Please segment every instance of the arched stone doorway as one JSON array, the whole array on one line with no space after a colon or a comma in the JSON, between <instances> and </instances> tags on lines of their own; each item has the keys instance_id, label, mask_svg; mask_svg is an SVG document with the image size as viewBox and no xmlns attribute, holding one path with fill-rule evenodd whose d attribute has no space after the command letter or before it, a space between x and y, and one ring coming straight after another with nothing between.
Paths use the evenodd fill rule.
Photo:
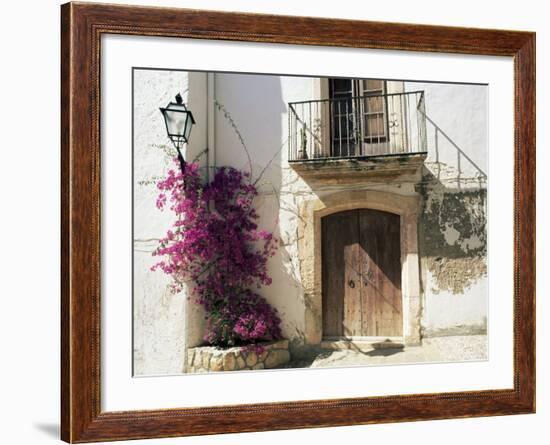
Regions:
<instances>
[{"instance_id":1,"label":"arched stone doorway","mask_svg":"<svg viewBox=\"0 0 550 445\"><path fill-rule=\"evenodd\" d=\"M418 195L401 195L389 192L371 191L344 191L331 194L311 200L305 201L300 210L299 239L300 270L305 302L305 340L307 344L319 344L323 339L324 324L323 309L324 296L323 279L323 218L346 211L361 209L368 209L394 215L398 218L400 271L398 271L401 291L401 331L396 330L397 336L407 345L418 344L420 340L420 282L417 243L417 217L419 202ZM395 327L396 321L392 318L391 325ZM379 336L385 336L382 330Z\"/></svg>"}]
</instances>

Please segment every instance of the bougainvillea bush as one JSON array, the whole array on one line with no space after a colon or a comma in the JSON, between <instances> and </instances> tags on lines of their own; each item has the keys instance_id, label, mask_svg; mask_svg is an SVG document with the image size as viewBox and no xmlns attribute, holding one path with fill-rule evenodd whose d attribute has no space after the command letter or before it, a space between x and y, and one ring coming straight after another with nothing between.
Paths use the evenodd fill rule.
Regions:
<instances>
[{"instance_id":1,"label":"bougainvillea bush","mask_svg":"<svg viewBox=\"0 0 550 445\"><path fill-rule=\"evenodd\" d=\"M160 192L157 199L157 207L161 209L169 208L175 215L173 226L161 240L153 255L161 257L160 261L153 266L153 270L160 269L171 276L171 291L178 292L190 283L192 298L206 310L207 323L204 340L211 345L228 346L250 344L281 338L280 319L276 310L255 291L272 282L267 272L267 260L276 253L277 241L271 232L259 230L257 225L258 215L253 206L253 202L258 193L248 173L229 167L218 168L210 182L203 182L197 163L188 163L183 174L179 169L171 170L157 185Z\"/></svg>"}]
</instances>

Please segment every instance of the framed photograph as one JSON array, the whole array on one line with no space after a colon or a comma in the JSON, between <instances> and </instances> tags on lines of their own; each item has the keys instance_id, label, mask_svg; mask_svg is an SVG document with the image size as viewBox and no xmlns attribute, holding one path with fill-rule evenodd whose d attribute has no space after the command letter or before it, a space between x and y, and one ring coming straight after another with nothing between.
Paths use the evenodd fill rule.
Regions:
<instances>
[{"instance_id":1,"label":"framed photograph","mask_svg":"<svg viewBox=\"0 0 550 445\"><path fill-rule=\"evenodd\" d=\"M67 2L61 9L62 25L62 277L62 439L70 443L529 413L535 409L535 34L524 32Z\"/></svg>"}]
</instances>

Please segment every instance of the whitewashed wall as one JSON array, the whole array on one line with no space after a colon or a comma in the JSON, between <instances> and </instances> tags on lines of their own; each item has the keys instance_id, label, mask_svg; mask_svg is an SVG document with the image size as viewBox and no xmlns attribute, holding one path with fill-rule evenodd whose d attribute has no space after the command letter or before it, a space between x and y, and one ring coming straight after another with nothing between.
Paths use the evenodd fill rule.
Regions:
<instances>
[{"instance_id":1,"label":"whitewashed wall","mask_svg":"<svg viewBox=\"0 0 550 445\"><path fill-rule=\"evenodd\" d=\"M487 186L482 176L488 172L487 146L488 142L487 135L487 99L488 87L484 85L460 85L416 82L405 82L405 91L424 90L425 97L428 156L425 162L425 173L432 175L435 183L442 184L440 189L458 193ZM486 319L488 300L488 281L486 276L477 279L461 293L455 293L439 289L436 279L430 271L423 270L424 282L422 324L424 331L430 333L447 332L481 332L486 326ZM444 234L448 242L452 244L456 235L452 226Z\"/></svg>"},{"instance_id":2,"label":"whitewashed wall","mask_svg":"<svg viewBox=\"0 0 550 445\"><path fill-rule=\"evenodd\" d=\"M179 91L187 102L194 97L189 93L193 75L185 72L168 71L134 70L134 220L134 281L133 285L134 323L134 375L143 375L181 373L183 369L187 335L186 322L186 293L174 295L168 291L169 278L159 271L154 272L149 269L156 261L152 254L158 243L158 239L165 234L174 218L168 211L160 212L155 205L157 194L156 181L174 167L172 159L174 153L170 142L167 138L165 126L159 107L167 105ZM198 142L205 144L199 128L193 135ZM200 106L196 112L201 113Z\"/></svg>"},{"instance_id":3,"label":"whitewashed wall","mask_svg":"<svg viewBox=\"0 0 550 445\"><path fill-rule=\"evenodd\" d=\"M432 335L438 335L438 333L442 333L446 335L453 334L482 333L487 327L488 281L486 277L480 279L469 288L463 294L456 294L446 291L433 292L429 288L424 294L423 302L422 325L425 334Z\"/></svg>"},{"instance_id":4,"label":"whitewashed wall","mask_svg":"<svg viewBox=\"0 0 550 445\"><path fill-rule=\"evenodd\" d=\"M453 169L453 177L461 175L465 178L474 178L479 176L481 171L487 173L488 162L487 155L487 99L488 87L484 85L468 85L413 82L405 82L405 91L424 91L427 120L426 124L428 144L428 154L427 165L437 162L445 164ZM460 154L460 150L464 152L471 160Z\"/></svg>"}]
</instances>

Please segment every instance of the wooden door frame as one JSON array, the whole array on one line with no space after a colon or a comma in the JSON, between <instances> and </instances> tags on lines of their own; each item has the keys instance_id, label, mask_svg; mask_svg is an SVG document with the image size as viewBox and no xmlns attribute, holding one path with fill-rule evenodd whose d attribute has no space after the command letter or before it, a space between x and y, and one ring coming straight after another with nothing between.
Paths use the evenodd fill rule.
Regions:
<instances>
[{"instance_id":1,"label":"wooden door frame","mask_svg":"<svg viewBox=\"0 0 550 445\"><path fill-rule=\"evenodd\" d=\"M417 222L420 200L419 195L402 195L390 192L363 190L340 191L323 197L305 201L300 207L299 244L300 271L305 302L305 343L310 344L319 344L323 341L322 300L322 240L321 219L325 216L347 210L362 209L374 209L396 214L400 216L400 233L403 317L403 342L409 346L420 344L420 321L421 313L419 264L417 234Z\"/></svg>"}]
</instances>

